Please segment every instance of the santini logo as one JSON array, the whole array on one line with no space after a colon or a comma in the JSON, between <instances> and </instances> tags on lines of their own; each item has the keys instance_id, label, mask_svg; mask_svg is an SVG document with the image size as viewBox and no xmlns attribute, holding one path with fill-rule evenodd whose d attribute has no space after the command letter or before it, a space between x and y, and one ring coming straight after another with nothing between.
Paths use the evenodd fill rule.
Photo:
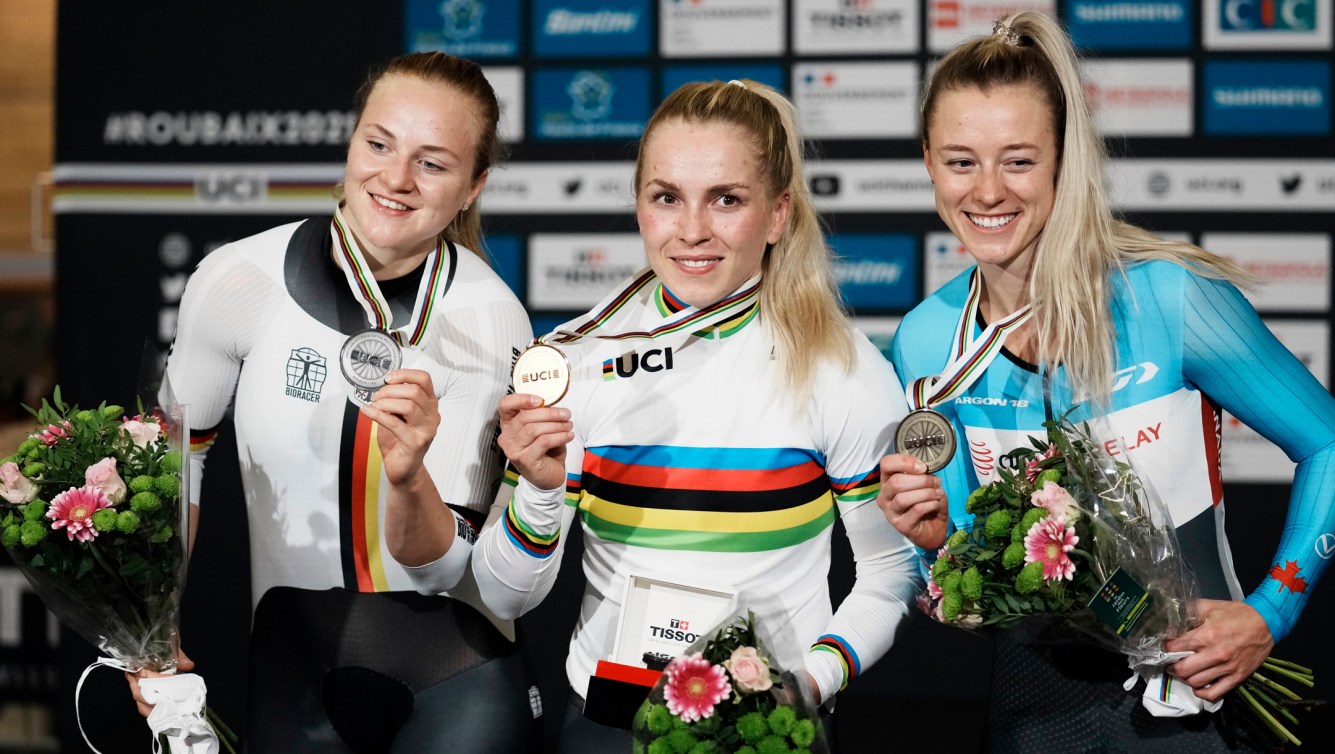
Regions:
<instances>
[{"instance_id":1,"label":"santini logo","mask_svg":"<svg viewBox=\"0 0 1335 754\"><path fill-rule=\"evenodd\" d=\"M635 352L626 353L615 359L608 359L603 362L603 381L610 381L619 378L629 378L642 368L646 372L657 372L673 369L673 351L671 347L662 349L653 349L646 351L642 355Z\"/></svg>"},{"instance_id":2,"label":"santini logo","mask_svg":"<svg viewBox=\"0 0 1335 754\"><path fill-rule=\"evenodd\" d=\"M544 30L549 35L600 34L623 34L633 31L638 21L638 14L633 12L622 12L610 10L600 10L596 12L579 12L556 8L548 17Z\"/></svg>"}]
</instances>

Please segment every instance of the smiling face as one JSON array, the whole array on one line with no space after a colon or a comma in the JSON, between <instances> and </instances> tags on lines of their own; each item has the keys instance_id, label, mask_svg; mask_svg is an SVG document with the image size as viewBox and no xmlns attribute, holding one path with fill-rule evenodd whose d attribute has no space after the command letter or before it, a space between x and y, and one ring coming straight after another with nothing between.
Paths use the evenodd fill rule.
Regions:
<instances>
[{"instance_id":1,"label":"smiling face","mask_svg":"<svg viewBox=\"0 0 1335 754\"><path fill-rule=\"evenodd\" d=\"M1051 111L1038 89L1028 86L1003 86L984 91L974 86L940 93L932 114L923 155L934 185L937 212L982 269L993 266L1024 277L1031 268L1036 242L1052 211L1059 158Z\"/></svg>"},{"instance_id":2,"label":"smiling face","mask_svg":"<svg viewBox=\"0 0 1335 754\"><path fill-rule=\"evenodd\" d=\"M752 140L744 129L730 124L675 121L659 124L643 146L642 167L637 194L637 218L648 261L665 286L680 300L700 308L719 301L760 271L767 244L776 243L783 234L790 209L789 197L771 197Z\"/></svg>"},{"instance_id":3,"label":"smiling face","mask_svg":"<svg viewBox=\"0 0 1335 754\"><path fill-rule=\"evenodd\" d=\"M369 96L349 148L344 184L344 215L377 277L392 277L410 272L436 244L438 235L449 225L464 203L474 201L485 183L485 174L477 180L473 179L478 134L470 99L452 86L429 82L413 76L393 75L381 79Z\"/></svg>"}]
</instances>

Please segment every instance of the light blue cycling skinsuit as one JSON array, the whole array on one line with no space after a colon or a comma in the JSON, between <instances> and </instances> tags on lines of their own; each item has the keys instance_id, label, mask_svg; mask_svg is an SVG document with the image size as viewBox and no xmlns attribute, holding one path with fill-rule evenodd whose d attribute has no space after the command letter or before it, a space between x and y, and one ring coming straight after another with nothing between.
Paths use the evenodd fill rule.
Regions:
<instances>
[{"instance_id":1,"label":"light blue cycling skinsuit","mask_svg":"<svg viewBox=\"0 0 1335 754\"><path fill-rule=\"evenodd\" d=\"M1108 448L1128 453L1171 511L1183 553L1198 577L1202 597L1244 600L1262 615L1276 643L1290 632L1325 565L1335 521L1335 399L1263 324L1254 309L1231 283L1204 278L1170 262L1152 261L1128 266L1125 275L1112 273L1111 315L1116 336L1116 370L1110 402ZM993 750L1060 749L1065 736L1075 750L1116 750L1127 741L1143 752L1149 737L1176 751L1217 751L1212 742L1183 743L1170 726L1181 725L1187 738L1218 737L1199 720L1150 719L1140 712L1139 696L1112 686L1104 703L1048 687L1040 692L1047 708L1058 707L1065 722L1045 727L1038 699L1011 699L1035 683L1060 683L1068 677L1050 648L1022 648L1028 658L1015 659L1003 640L994 669L991 717L999 717L997 707L1014 701L988 740ZM953 527L972 523L963 507L969 491L994 479L1003 455L1042 433L1047 416L1064 414L1074 404L1064 370L1054 372L1046 402L1041 371L1004 351L963 395L936 408L954 421L961 438L952 462L939 474L948 496ZM1297 464L1283 536L1269 572L1244 575L1253 592L1246 594L1234 571L1225 530L1219 454L1223 409L1283 449ZM904 382L939 373L946 362L972 274L970 269L942 287L906 316L894 339L892 362ZM1058 674L1049 676L1029 667L1041 655ZM1091 411L1082 403L1070 416L1075 421L1087 418ZM1071 721L1076 712L1089 717L1082 723Z\"/></svg>"}]
</instances>

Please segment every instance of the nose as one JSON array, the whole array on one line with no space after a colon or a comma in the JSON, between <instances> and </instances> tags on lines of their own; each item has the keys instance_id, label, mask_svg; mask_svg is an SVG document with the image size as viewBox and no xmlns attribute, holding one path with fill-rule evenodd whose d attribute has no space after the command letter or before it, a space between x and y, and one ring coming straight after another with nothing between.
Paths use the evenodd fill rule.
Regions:
<instances>
[{"instance_id":1,"label":"nose","mask_svg":"<svg viewBox=\"0 0 1335 754\"><path fill-rule=\"evenodd\" d=\"M413 166L409 158L392 159L384 168L382 178L388 190L403 193L411 191L413 187Z\"/></svg>"},{"instance_id":2,"label":"nose","mask_svg":"<svg viewBox=\"0 0 1335 754\"><path fill-rule=\"evenodd\" d=\"M979 172L974 185L974 199L983 206L990 206L998 204L1004 200L1006 193L1006 188L1004 178L998 170L985 169Z\"/></svg>"},{"instance_id":3,"label":"nose","mask_svg":"<svg viewBox=\"0 0 1335 754\"><path fill-rule=\"evenodd\" d=\"M709 212L707 207L698 205L693 207L684 207L678 218L678 234L681 241L687 245L694 246L709 240L712 234Z\"/></svg>"}]
</instances>

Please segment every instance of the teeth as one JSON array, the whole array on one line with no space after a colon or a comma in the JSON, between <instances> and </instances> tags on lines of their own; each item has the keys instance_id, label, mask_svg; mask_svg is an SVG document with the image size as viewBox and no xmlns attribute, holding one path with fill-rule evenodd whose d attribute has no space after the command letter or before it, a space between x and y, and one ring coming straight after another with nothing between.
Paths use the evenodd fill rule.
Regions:
<instances>
[{"instance_id":1,"label":"teeth","mask_svg":"<svg viewBox=\"0 0 1335 754\"><path fill-rule=\"evenodd\" d=\"M387 208L400 211L405 211L409 209L409 206L377 196L373 196L374 201Z\"/></svg>"},{"instance_id":2,"label":"teeth","mask_svg":"<svg viewBox=\"0 0 1335 754\"><path fill-rule=\"evenodd\" d=\"M985 217L969 214L968 216L972 223L983 228L995 229L1005 226L1017 216L1016 212L1005 216Z\"/></svg>"},{"instance_id":3,"label":"teeth","mask_svg":"<svg viewBox=\"0 0 1335 754\"><path fill-rule=\"evenodd\" d=\"M688 267L702 268L712 264L717 260L679 259L678 262Z\"/></svg>"}]
</instances>

